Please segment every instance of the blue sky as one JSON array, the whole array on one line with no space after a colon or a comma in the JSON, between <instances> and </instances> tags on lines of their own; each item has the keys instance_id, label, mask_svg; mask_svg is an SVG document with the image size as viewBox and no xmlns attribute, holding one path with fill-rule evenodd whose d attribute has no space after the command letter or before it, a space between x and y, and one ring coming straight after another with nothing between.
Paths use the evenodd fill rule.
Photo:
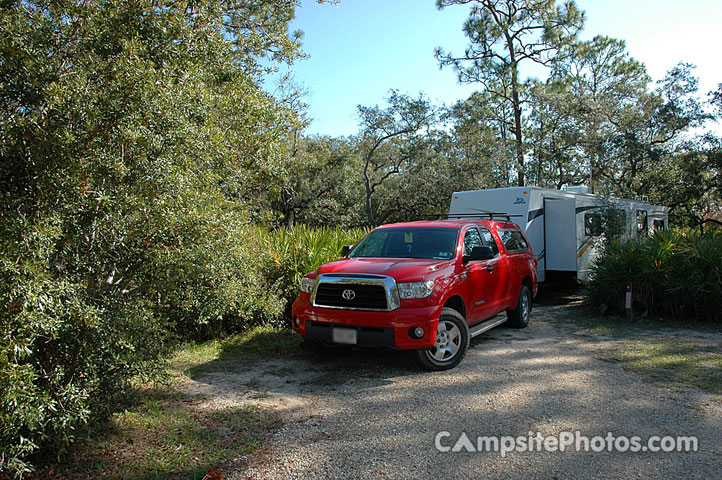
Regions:
<instances>
[{"instance_id":1,"label":"blue sky","mask_svg":"<svg viewBox=\"0 0 722 480\"><path fill-rule=\"evenodd\" d=\"M305 100L310 106L309 113L314 120L306 133L336 136L355 134L358 130L357 105L381 105L391 88L416 96L421 91L437 104L449 104L466 97L478 87L458 84L454 71L447 67L440 71L433 54L435 46L461 54L467 43L461 29L468 12L467 6L449 7L440 11L436 9L434 0L342 0L337 6L304 0L291 27L304 31L303 49L310 57L297 62L290 68L296 79L310 91ZM653 79L657 80L680 61L696 64L702 92L714 89L722 80L722 57L718 32L722 23L722 0L578 0L577 5L586 12L587 22L580 38L585 39L601 34L625 40L632 56L645 64Z\"/></svg>"}]
</instances>

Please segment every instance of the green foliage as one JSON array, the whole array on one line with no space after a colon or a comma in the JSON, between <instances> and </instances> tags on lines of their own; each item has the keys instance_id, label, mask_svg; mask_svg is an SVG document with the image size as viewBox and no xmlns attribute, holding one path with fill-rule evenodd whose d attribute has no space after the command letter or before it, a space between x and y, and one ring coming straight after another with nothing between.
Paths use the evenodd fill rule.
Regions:
<instances>
[{"instance_id":1,"label":"green foliage","mask_svg":"<svg viewBox=\"0 0 722 480\"><path fill-rule=\"evenodd\" d=\"M315 270L324 263L340 258L340 253L343 246L355 244L369 231L359 228L352 229L337 227L332 228L328 227L318 228L298 225L293 227L283 227L269 234L270 250L273 257L274 266L271 271L271 278L277 279L279 289L283 298L290 302L296 297L301 279L306 274Z\"/></svg>"},{"instance_id":2,"label":"green foliage","mask_svg":"<svg viewBox=\"0 0 722 480\"><path fill-rule=\"evenodd\" d=\"M557 4L556 0L540 0L532 2L520 0L437 0L437 8L442 9L449 6L472 4L469 17L464 24L464 32L470 41L463 56L456 57L437 48L436 56L442 66L449 65L456 71L460 82L473 82L482 84L485 93L489 93L504 108L511 110L511 118L504 118L505 128L509 128L514 137L514 153L519 187L525 185L525 148L523 131L527 128L524 124L522 89L524 81L520 76L520 64L531 62L547 65L568 53L584 23L584 15L572 0Z\"/></svg>"},{"instance_id":3,"label":"green foliage","mask_svg":"<svg viewBox=\"0 0 722 480\"><path fill-rule=\"evenodd\" d=\"M294 15L294 2L276 0L193 3L53 0L40 3L11 1L0 4L0 302L0 445L2 468L17 473L29 470L28 456L44 446L60 453L95 419L104 417L121 403L132 376L152 373L155 360L166 351L172 335L188 338L204 337L278 315L282 303L264 281L271 260L264 257L264 235L250 222L265 215L259 194L283 176L288 138L298 119L261 89L261 76L273 60L291 62L300 55L297 37L288 35L288 24Z\"/></svg>"},{"instance_id":4,"label":"green foliage","mask_svg":"<svg viewBox=\"0 0 722 480\"><path fill-rule=\"evenodd\" d=\"M359 225L364 223L365 215L362 211L362 186L359 180L360 167L350 139L315 136L300 139L295 155L288 164L288 175L283 180L279 194L269 193L269 204L279 214L281 223L288 226L297 223L312 225Z\"/></svg>"},{"instance_id":5,"label":"green foliage","mask_svg":"<svg viewBox=\"0 0 722 480\"><path fill-rule=\"evenodd\" d=\"M476 154L483 155L488 151L485 147L493 143L489 135L479 141L474 129L465 129L462 125L464 140L438 128L403 138L387 139L367 158L371 139L314 137L302 139L295 159L289 169L289 176L284 179L280 194L269 193L270 203L285 224L332 225L356 227L369 225L373 222L409 221L447 212L450 198L454 191L506 185L495 182L497 178L509 177L502 167L488 166L489 161L479 165ZM368 158L368 191L364 170ZM369 218L367 206L372 210ZM390 174L383 179L383 172ZM367 128L363 133L370 135Z\"/></svg>"},{"instance_id":6,"label":"green foliage","mask_svg":"<svg viewBox=\"0 0 722 480\"><path fill-rule=\"evenodd\" d=\"M613 241L605 246L605 250L592 267L587 297L590 302L598 306L604 304L614 311L623 313L624 309L626 283L631 283L633 289L634 309L639 314L646 311L650 314L685 319L720 321L722 308L722 235L714 232L702 235L689 231L664 231L647 238Z\"/></svg>"},{"instance_id":7,"label":"green foliage","mask_svg":"<svg viewBox=\"0 0 722 480\"><path fill-rule=\"evenodd\" d=\"M418 98L412 98L392 90L388 99L389 106L384 109L377 106L371 107L358 106L362 128L355 145L360 158L366 218L367 224L373 226L385 223L394 210L394 204L402 203L404 199L400 194L382 203L378 198L380 191L387 190L391 180L412 165L423 148L425 143L424 135L435 121L436 111L421 93Z\"/></svg>"},{"instance_id":8,"label":"green foliage","mask_svg":"<svg viewBox=\"0 0 722 480\"><path fill-rule=\"evenodd\" d=\"M12 225L25 231L24 239L16 242L8 241L9 232L5 229L0 236L0 302L6 306L0 314L3 335L0 341L0 440L5 463L1 467L18 473L30 470L24 459L38 448L50 444L60 451L72 443L90 421L107 415L125 400L130 378L139 375L150 375L156 370L154 360L165 351L167 334L162 324L153 316L151 306L140 298L130 303L103 293L90 299L87 289L70 279L57 276L47 268L55 255L54 244L60 235L61 219L28 224L25 218Z\"/></svg>"},{"instance_id":9,"label":"green foliage","mask_svg":"<svg viewBox=\"0 0 722 480\"><path fill-rule=\"evenodd\" d=\"M273 263L265 233L261 228L247 225L241 213L232 211L224 212L217 208L222 199L216 199L217 203L211 202L206 211L185 217L192 222L182 227L178 235L191 235L169 245L162 245L150 251L150 257L142 271L150 286L148 294L156 298L156 312L168 321L175 333L183 339L201 340L239 331L249 323L273 320L281 313L282 303L273 287L270 273ZM202 225L195 224L202 220Z\"/></svg>"},{"instance_id":10,"label":"green foliage","mask_svg":"<svg viewBox=\"0 0 722 480\"><path fill-rule=\"evenodd\" d=\"M721 226L722 220L719 215L722 197L722 142L718 139L708 139L698 144L687 144L671 155L665 157L653 168L646 179L651 200L670 207L670 220L677 224L704 229L705 225Z\"/></svg>"},{"instance_id":11,"label":"green foliage","mask_svg":"<svg viewBox=\"0 0 722 480\"><path fill-rule=\"evenodd\" d=\"M507 138L508 119L512 117L508 107L491 93L474 92L467 99L458 102L449 109L444 116L452 126L452 134L445 139L443 147L450 157L448 163L460 172L454 177L455 191L463 190L464 181L457 185L463 179L473 186L468 189L481 188L501 188L515 185L511 178L511 160L513 156L514 142Z\"/></svg>"}]
</instances>

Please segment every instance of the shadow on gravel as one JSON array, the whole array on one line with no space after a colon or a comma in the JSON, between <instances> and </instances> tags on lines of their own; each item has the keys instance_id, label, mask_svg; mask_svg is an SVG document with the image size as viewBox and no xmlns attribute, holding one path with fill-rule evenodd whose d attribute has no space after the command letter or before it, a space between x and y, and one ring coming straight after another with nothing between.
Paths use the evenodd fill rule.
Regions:
<instances>
[{"instance_id":1,"label":"shadow on gravel","mask_svg":"<svg viewBox=\"0 0 722 480\"><path fill-rule=\"evenodd\" d=\"M578 302L582 300L585 292L582 284L568 282L558 283L547 283L539 285L538 293L534 301L535 305L548 306L559 306Z\"/></svg>"},{"instance_id":2,"label":"shadow on gravel","mask_svg":"<svg viewBox=\"0 0 722 480\"><path fill-rule=\"evenodd\" d=\"M398 478L573 478L603 474L606 478L687 476L693 467L697 478L719 478L718 448L721 429L717 406L696 391L659 390L640 377L625 373L618 364L595 358L596 347L585 337L572 338L556 324L567 321L568 312L583 309L580 288L550 286L540 291L529 328L515 329L500 326L473 339L467 356L459 366L448 372L425 372L417 367L407 352L356 349L337 357L326 357L296 349L292 355L256 357L246 364L237 352L229 352L221 370L207 369L193 378L236 394L244 389L286 395L277 405L290 405L299 414L252 465L259 477L253 477L240 470L237 478L315 478L324 470L329 478L372 478L392 476ZM591 437L612 432L628 435L693 434L699 437L702 451L694 457L678 452L660 455L601 452L517 452L504 458L491 451L476 454L439 452L434 446L436 432L449 431L448 445L463 432L470 435L525 436L534 431L550 436L572 430ZM278 463L293 469L291 476L284 470L273 470ZM343 470L350 463L354 470Z\"/></svg>"},{"instance_id":3,"label":"shadow on gravel","mask_svg":"<svg viewBox=\"0 0 722 480\"><path fill-rule=\"evenodd\" d=\"M224 390L228 394L248 392L252 395L273 394L333 393L342 386L345 391L363 390L393 383L394 379L419 375L436 375L418 367L409 351L395 351L354 348L336 355L323 355L301 348L301 337L290 330L273 334L274 338L262 335L242 344L224 345L219 358L193 368L187 372L193 380ZM512 329L502 325L472 339L467 357L478 355L493 345L519 343L535 339L533 324L527 329ZM580 288L567 285L541 289L535 302L538 307L561 306L570 303L578 303L580 298ZM466 358L460 367L470 360Z\"/></svg>"},{"instance_id":4,"label":"shadow on gravel","mask_svg":"<svg viewBox=\"0 0 722 480\"><path fill-rule=\"evenodd\" d=\"M303 349L301 345L302 338L293 332L292 344L276 351L259 352L246 346L224 346L218 358L193 368L187 372L194 381L214 387L229 395L246 394L252 398L261 398L260 394L294 395L312 392L316 394L331 393L354 379L353 388L366 389L391 383L391 379L422 373L407 351L390 351L355 348L336 355L324 355Z\"/></svg>"}]
</instances>

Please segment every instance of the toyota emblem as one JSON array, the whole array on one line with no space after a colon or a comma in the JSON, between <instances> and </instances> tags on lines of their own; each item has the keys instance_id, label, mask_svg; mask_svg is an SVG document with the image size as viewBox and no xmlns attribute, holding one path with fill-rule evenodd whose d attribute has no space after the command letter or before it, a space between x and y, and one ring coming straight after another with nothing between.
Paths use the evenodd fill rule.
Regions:
<instances>
[{"instance_id":1,"label":"toyota emblem","mask_svg":"<svg viewBox=\"0 0 722 480\"><path fill-rule=\"evenodd\" d=\"M347 289L342 292L342 296L345 300L349 301L354 299L356 295L355 291L354 291L350 289Z\"/></svg>"}]
</instances>

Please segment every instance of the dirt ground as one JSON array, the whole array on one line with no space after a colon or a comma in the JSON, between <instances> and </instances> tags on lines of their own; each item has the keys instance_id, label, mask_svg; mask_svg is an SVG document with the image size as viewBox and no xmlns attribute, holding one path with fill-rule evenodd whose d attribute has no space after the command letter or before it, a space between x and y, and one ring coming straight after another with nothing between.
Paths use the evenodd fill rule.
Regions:
<instances>
[{"instance_id":1,"label":"dirt ground","mask_svg":"<svg viewBox=\"0 0 722 480\"><path fill-rule=\"evenodd\" d=\"M211 409L252 402L281 414L284 425L250 456L236 458L222 469L226 478L546 478L722 478L722 398L698 389L656 383L615 363L601 359L613 338L585 334L563 319L574 311L576 302L549 302L536 306L528 329L518 330L499 327L474 339L465 360L455 369L445 372L421 372L405 352L355 351L339 358L309 357L267 360L251 368L239 364L238 370L201 372L185 383L191 393L204 394ZM478 436L504 436L553 435L576 431L587 437L614 435L638 436L645 440L651 436L697 436L700 445L697 452L544 452L512 452L503 456L497 452L439 452L435 446L436 433L446 431L442 445L453 446L463 431L475 445ZM694 334L699 342L722 346L722 333Z\"/></svg>"}]
</instances>

